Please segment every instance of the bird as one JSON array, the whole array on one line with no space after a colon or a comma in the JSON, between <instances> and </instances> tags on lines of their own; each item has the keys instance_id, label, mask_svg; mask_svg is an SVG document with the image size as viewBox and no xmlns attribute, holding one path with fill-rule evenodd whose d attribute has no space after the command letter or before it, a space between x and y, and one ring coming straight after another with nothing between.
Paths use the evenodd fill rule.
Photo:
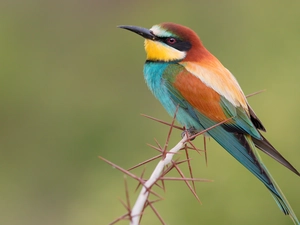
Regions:
<instances>
[{"instance_id":1,"label":"bird","mask_svg":"<svg viewBox=\"0 0 300 225\"><path fill-rule=\"evenodd\" d=\"M274 159L299 176L300 174L273 146L262 134L266 129L249 104L238 82L231 72L211 53L206 49L197 34L191 29L185 26L169 22L165 22L153 26L149 29L141 27L128 25L121 25L117 27L136 33L145 39L144 46L146 53L146 59L143 70L145 81L149 89L171 116L176 113L176 120L191 133L201 132L219 123L225 122L205 132L211 137L261 181L268 189L283 213L290 216L294 224L300 224L298 219L283 193L264 164L257 150L260 150Z\"/></svg>"}]
</instances>

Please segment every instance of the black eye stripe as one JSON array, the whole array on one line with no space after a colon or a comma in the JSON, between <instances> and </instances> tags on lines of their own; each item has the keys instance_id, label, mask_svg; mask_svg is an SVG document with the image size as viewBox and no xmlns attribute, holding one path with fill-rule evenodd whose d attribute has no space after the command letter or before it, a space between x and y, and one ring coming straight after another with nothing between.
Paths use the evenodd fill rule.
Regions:
<instances>
[{"instance_id":1,"label":"black eye stripe","mask_svg":"<svg viewBox=\"0 0 300 225\"><path fill-rule=\"evenodd\" d=\"M190 50L192 46L190 42L184 41L180 41L182 42L178 42L172 45L173 48L175 48L180 51L186 51Z\"/></svg>"},{"instance_id":2,"label":"black eye stripe","mask_svg":"<svg viewBox=\"0 0 300 225\"><path fill-rule=\"evenodd\" d=\"M168 41L170 37L159 37L160 41L180 51L186 51L190 50L192 46L190 42L186 41L184 41L178 38L173 37L171 37L175 39L175 43L170 44L169 42L168 44Z\"/></svg>"}]
</instances>

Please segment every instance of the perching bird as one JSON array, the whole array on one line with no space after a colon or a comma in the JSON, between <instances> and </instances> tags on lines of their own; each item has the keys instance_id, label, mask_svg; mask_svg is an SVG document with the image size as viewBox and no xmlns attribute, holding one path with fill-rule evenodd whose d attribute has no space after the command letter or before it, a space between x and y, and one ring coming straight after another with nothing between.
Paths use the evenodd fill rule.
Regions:
<instances>
[{"instance_id":1,"label":"perching bird","mask_svg":"<svg viewBox=\"0 0 300 225\"><path fill-rule=\"evenodd\" d=\"M260 131L265 131L264 127L248 103L246 98L237 81L230 71L223 66L220 61L205 48L196 33L192 30L184 26L172 23L163 23L158 25L154 25L150 30L144 28L133 26L119 26L119 27L136 33L145 38L145 49L147 56L144 68L144 74L145 80L149 88L171 116L174 116L177 107L179 106L176 118L180 124L191 130L195 130L199 132L227 119L232 118L225 123L210 130L207 133L235 158L258 178L269 190L280 208L284 213L290 216L294 223L299 225L300 223L288 202L273 178L263 163L255 147L256 147L295 173L300 176L300 174L262 135Z\"/></svg>"}]
</instances>

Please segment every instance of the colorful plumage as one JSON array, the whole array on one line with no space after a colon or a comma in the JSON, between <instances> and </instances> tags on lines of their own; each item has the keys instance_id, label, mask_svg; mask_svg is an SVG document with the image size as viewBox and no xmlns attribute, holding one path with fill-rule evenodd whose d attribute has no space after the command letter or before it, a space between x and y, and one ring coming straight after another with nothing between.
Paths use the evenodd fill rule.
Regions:
<instances>
[{"instance_id":1,"label":"colorful plumage","mask_svg":"<svg viewBox=\"0 0 300 225\"><path fill-rule=\"evenodd\" d=\"M201 41L195 32L188 28L174 23L164 23L154 26L149 30L144 28L133 26L120 26L118 27L126 29L145 37L145 47L147 58L144 68L144 77L149 88L171 116L173 116L178 105L179 107L176 117L179 123L187 128L201 131L227 119L233 117L229 121L207 132L216 141L235 158L258 178L270 191L276 202L280 208L285 214L289 215L295 224L300 224L291 207L259 156L255 146L298 175L300 174L262 135L259 130L265 131L264 127L249 105L246 98L237 81L227 68L223 66L219 60L215 57L203 46Z\"/></svg>"}]
</instances>

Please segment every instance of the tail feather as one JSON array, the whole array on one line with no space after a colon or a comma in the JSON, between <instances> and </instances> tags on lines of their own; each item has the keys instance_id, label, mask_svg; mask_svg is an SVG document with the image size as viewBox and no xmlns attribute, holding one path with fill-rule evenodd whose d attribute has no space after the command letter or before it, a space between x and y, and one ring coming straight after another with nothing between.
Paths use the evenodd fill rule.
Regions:
<instances>
[{"instance_id":1,"label":"tail feather","mask_svg":"<svg viewBox=\"0 0 300 225\"><path fill-rule=\"evenodd\" d=\"M295 225L300 225L299 221L296 216L284 195L267 169L263 163L255 147L256 144L262 151L262 149L278 161L286 164L287 161L280 155L268 141L264 138L260 141L253 138L248 134L246 134L235 132L229 132L222 126L218 126L206 132L214 139L229 153L252 173L268 188L280 209L282 210L284 214L289 215L293 221ZM202 127L205 128L215 125L215 123L197 111L196 114ZM298 173L295 169L291 171ZM286 165L290 165L289 163Z\"/></svg>"},{"instance_id":2,"label":"tail feather","mask_svg":"<svg viewBox=\"0 0 300 225\"><path fill-rule=\"evenodd\" d=\"M300 176L300 173L284 158L268 141L268 140L261 135L262 139L260 140L252 138L254 139L252 139L256 147L280 163L293 172L299 176Z\"/></svg>"},{"instance_id":3,"label":"tail feather","mask_svg":"<svg viewBox=\"0 0 300 225\"><path fill-rule=\"evenodd\" d=\"M254 144L256 144L252 141L256 140L250 137L252 136L248 135L244 135L247 141L255 156L259 159L259 163L260 165L268 176L270 181L271 181L271 186L274 188L275 192L268 187L270 186L266 185L266 186L271 192L272 195L275 201L279 207L283 212L285 215L289 215L292 220L294 224L298 225L300 224L292 208L281 190L272 176L263 163L257 151L256 150ZM280 156L287 162L279 153L278 151L277 151L273 148L279 155ZM269 145L273 147L271 144ZM268 143L270 142L265 142Z\"/></svg>"},{"instance_id":4,"label":"tail feather","mask_svg":"<svg viewBox=\"0 0 300 225\"><path fill-rule=\"evenodd\" d=\"M260 180L264 183L264 184L270 191L277 204L284 214L289 215L293 221L295 225L300 225L299 221L296 216L284 195L267 169L264 165L255 147L250 135L241 134L228 132L220 126L208 131L208 132L215 140L235 158L250 171Z\"/></svg>"},{"instance_id":5,"label":"tail feather","mask_svg":"<svg viewBox=\"0 0 300 225\"><path fill-rule=\"evenodd\" d=\"M278 193L280 193L280 196L276 195L271 192L272 196L279 207L284 213L285 215L289 215L291 219L294 223L294 224L299 225L300 223L297 217L289 203L285 197L283 193L275 181L272 177L270 173L269 174L272 180L272 182L274 186ZM266 167L265 169L267 170Z\"/></svg>"}]
</instances>

